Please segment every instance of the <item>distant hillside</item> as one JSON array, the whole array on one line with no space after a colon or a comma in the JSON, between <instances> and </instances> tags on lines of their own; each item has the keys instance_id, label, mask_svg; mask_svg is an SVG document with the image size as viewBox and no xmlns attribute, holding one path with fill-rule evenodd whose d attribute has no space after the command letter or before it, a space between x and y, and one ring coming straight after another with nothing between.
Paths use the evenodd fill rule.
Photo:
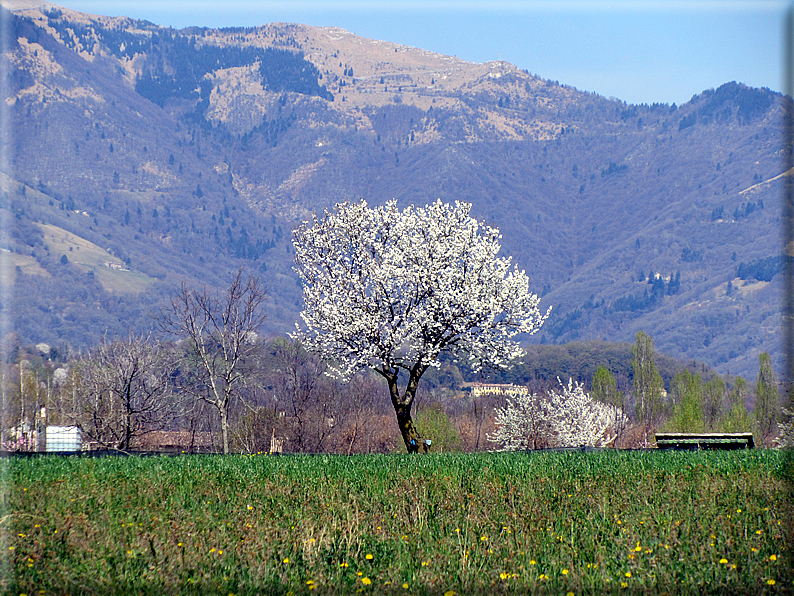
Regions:
<instances>
[{"instance_id":1,"label":"distant hillside","mask_svg":"<svg viewBox=\"0 0 794 596\"><path fill-rule=\"evenodd\" d=\"M590 340L632 342L638 329L650 333L660 351L682 359L703 361L723 373L755 375L758 352L768 351L781 363L780 299L783 260L780 242L782 116L786 99L779 94L731 82L693 97L686 105L631 105L540 78L505 62L476 64L393 43L361 38L341 29L277 23L251 28L173 30L144 21L88 15L33 0L14 0L14 10L1 15L10 32L1 57L9 76L3 91L2 151L10 158L2 166L0 201L4 280L13 283L13 302L4 303L19 341L88 345L104 334L151 327L158 306L182 281L219 287L240 264L261 275L270 289L269 332L280 333L294 327L302 297L292 265L290 231L306 216L342 200L364 198L375 204L395 197L401 205L443 199L472 201L475 216L501 228L504 252L529 273L534 287L555 310L540 333L527 341L550 343Z\"/></svg>"}]
</instances>

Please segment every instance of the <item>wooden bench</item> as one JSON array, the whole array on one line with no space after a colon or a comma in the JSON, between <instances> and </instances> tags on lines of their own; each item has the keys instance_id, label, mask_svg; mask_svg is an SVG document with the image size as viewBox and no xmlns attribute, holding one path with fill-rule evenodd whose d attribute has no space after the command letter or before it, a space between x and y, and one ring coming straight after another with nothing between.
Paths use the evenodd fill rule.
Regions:
<instances>
[{"instance_id":1,"label":"wooden bench","mask_svg":"<svg viewBox=\"0 0 794 596\"><path fill-rule=\"evenodd\" d=\"M655 437L657 448L662 449L695 450L705 449L720 450L751 449L755 447L752 433L656 433Z\"/></svg>"}]
</instances>

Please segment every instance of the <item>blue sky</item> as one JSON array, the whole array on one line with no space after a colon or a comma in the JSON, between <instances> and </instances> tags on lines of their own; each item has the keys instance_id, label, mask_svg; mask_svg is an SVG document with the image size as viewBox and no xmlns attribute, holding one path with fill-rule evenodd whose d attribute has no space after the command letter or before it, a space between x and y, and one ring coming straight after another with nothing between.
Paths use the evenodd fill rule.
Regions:
<instances>
[{"instance_id":1,"label":"blue sky","mask_svg":"<svg viewBox=\"0 0 794 596\"><path fill-rule=\"evenodd\" d=\"M193 25L213 27L259 25L272 22L294 22L322 26L339 26L361 36L405 44L477 62L503 59L539 76L630 103L685 103L695 94L733 80L753 86L783 91L783 20L790 1L773 0L377 0L55 0L68 8L96 14L129 16L179 28Z\"/></svg>"}]
</instances>

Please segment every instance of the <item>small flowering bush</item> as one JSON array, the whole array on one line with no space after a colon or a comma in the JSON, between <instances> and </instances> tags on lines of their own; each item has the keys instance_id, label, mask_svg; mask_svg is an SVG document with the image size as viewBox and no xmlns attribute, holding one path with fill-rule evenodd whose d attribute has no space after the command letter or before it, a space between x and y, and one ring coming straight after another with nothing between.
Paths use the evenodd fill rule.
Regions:
<instances>
[{"instance_id":1,"label":"small flowering bush","mask_svg":"<svg viewBox=\"0 0 794 596\"><path fill-rule=\"evenodd\" d=\"M621 409L592 399L584 390L581 384L569 380L567 386L560 383L561 390L549 392L547 399L543 399L535 393L520 395L513 399L508 399L505 407L496 409L495 416L496 430L487 437L490 441L499 445L501 450L510 451L535 447L533 432L537 428L539 419L546 423L549 431L555 438L559 446L582 446L601 447L611 444L616 436L615 429L627 420Z\"/></svg>"}]
</instances>

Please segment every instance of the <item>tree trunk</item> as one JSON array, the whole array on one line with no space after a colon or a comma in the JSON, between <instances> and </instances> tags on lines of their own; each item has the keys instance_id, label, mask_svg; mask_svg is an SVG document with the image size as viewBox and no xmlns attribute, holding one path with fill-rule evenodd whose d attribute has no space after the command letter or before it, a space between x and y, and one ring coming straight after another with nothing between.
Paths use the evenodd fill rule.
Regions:
<instances>
[{"instance_id":1,"label":"tree trunk","mask_svg":"<svg viewBox=\"0 0 794 596\"><path fill-rule=\"evenodd\" d=\"M417 364L411 371L408 383L402 396L400 396L397 382L398 374L397 370L387 372L379 371L387 380L391 399L397 418L398 426L407 449L408 453L418 453L421 446L426 453L427 448L423 445L412 419L411 410L419 380L427 367Z\"/></svg>"},{"instance_id":2,"label":"tree trunk","mask_svg":"<svg viewBox=\"0 0 794 596\"><path fill-rule=\"evenodd\" d=\"M222 403L220 408L219 406L220 419L222 432L223 451L224 455L229 453L228 432L228 416L227 409Z\"/></svg>"},{"instance_id":3,"label":"tree trunk","mask_svg":"<svg viewBox=\"0 0 794 596\"><path fill-rule=\"evenodd\" d=\"M409 453L417 453L420 447L420 438L412 420L411 413L411 404L407 405L395 404L395 410L400 431L408 452Z\"/></svg>"}]
</instances>

